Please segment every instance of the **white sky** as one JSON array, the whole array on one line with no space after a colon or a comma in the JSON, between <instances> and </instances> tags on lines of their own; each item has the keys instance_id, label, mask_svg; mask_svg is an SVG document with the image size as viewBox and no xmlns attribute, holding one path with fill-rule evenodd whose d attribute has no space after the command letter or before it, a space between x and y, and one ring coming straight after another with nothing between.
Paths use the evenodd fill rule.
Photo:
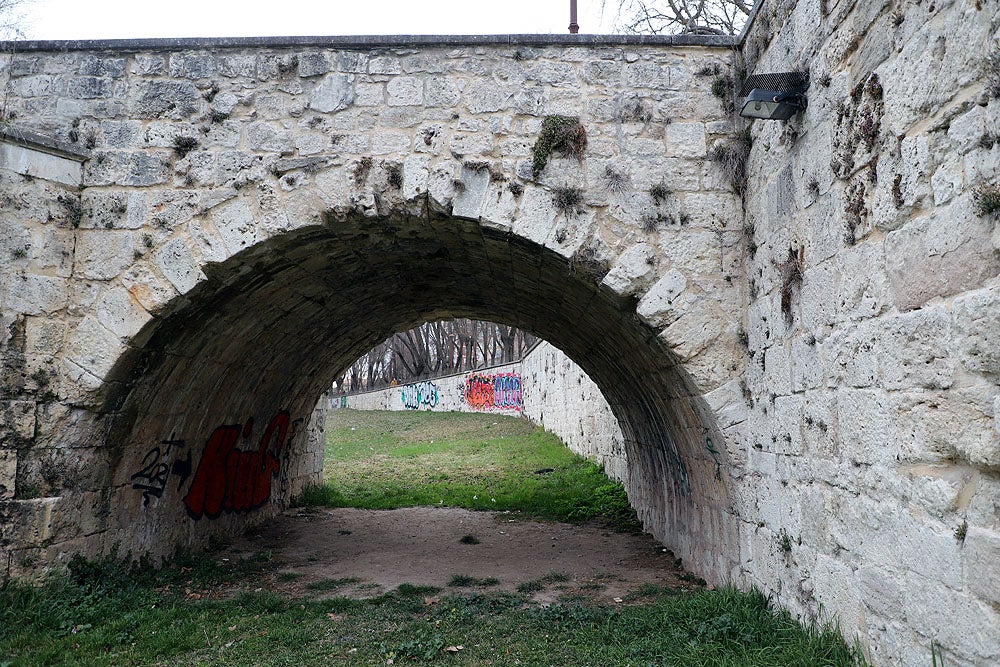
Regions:
<instances>
[{"instance_id":1,"label":"white sky","mask_svg":"<svg viewBox=\"0 0 1000 667\"><path fill-rule=\"evenodd\" d=\"M73 0L30 0L23 10L25 36L30 39L102 39L164 37L303 36L382 34L459 34L568 33L570 0L269 0ZM601 0L578 0L580 33L610 33L617 0L607 0L607 9L601 22Z\"/></svg>"}]
</instances>

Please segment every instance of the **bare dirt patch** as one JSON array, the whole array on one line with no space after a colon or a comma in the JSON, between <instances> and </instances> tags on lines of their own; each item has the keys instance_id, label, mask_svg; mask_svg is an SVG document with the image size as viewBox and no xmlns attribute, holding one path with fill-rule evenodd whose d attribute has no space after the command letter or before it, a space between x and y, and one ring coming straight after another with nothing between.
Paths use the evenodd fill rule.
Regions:
<instances>
[{"instance_id":1,"label":"bare dirt patch","mask_svg":"<svg viewBox=\"0 0 1000 667\"><path fill-rule=\"evenodd\" d=\"M473 511L451 508L420 507L389 510L366 510L346 508L290 510L260 529L256 534L239 539L218 555L223 558L248 558L269 550L276 568L259 584L278 593L297 595L324 590L325 594L361 598L376 596L405 584L446 588L458 574L476 581L470 585L449 590L531 591L535 600L543 603L579 595L608 604L640 595L644 584L682 590L694 590L701 587L679 567L673 554L647 535L617 533L595 524L577 525L522 520L514 513Z\"/></svg>"}]
</instances>

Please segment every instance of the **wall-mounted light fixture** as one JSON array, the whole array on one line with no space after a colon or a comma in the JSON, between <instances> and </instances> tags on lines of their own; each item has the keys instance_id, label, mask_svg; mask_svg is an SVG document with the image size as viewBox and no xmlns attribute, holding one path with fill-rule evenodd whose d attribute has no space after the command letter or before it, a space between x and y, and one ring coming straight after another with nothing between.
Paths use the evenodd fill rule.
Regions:
<instances>
[{"instance_id":1,"label":"wall-mounted light fixture","mask_svg":"<svg viewBox=\"0 0 1000 667\"><path fill-rule=\"evenodd\" d=\"M787 120L796 113L806 108L807 103L805 93L808 86L808 74L799 72L785 72L750 75L743 83L739 95L746 98L739 115L750 118L773 120Z\"/></svg>"}]
</instances>

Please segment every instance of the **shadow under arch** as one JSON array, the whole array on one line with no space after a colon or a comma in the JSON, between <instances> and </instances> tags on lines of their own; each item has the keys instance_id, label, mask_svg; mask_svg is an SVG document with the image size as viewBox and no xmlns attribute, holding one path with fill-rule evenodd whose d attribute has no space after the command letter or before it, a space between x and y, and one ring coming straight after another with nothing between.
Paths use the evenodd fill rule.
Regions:
<instances>
[{"instance_id":1,"label":"shadow under arch","mask_svg":"<svg viewBox=\"0 0 1000 667\"><path fill-rule=\"evenodd\" d=\"M688 567L711 579L725 579L739 554L732 506L720 470L722 441L706 403L665 341L635 315L635 302L599 285L600 274L524 238L446 215L366 217L351 213L338 220L278 234L218 263L202 266L207 277L185 295L174 300L135 337L132 348L117 363L109 379L107 443L114 483L110 537L126 551L164 556L178 546L196 546L269 514L263 506L282 507L298 489L288 478L271 489L272 467L258 488L235 504L191 506L200 471L214 455L224 463L229 451L247 461L228 460L233 475L256 475L249 469L274 464L306 469L317 452L307 450L303 430L318 398L357 357L392 334L429 320L456 317L492 320L527 330L559 347L591 377L604 394L621 426L629 468L628 494L646 528L683 558ZM148 469L150 446L175 447L172 467L158 469L169 481L153 499L135 483L136 474Z\"/></svg>"}]
</instances>

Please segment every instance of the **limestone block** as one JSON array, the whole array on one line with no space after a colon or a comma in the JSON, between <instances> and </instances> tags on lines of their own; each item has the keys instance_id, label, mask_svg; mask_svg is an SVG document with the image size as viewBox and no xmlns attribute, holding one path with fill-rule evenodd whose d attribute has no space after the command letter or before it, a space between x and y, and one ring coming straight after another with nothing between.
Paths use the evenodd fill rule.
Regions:
<instances>
[{"instance_id":1,"label":"limestone block","mask_svg":"<svg viewBox=\"0 0 1000 667\"><path fill-rule=\"evenodd\" d=\"M357 83L355 86L355 96L354 105L361 107L381 107L385 105L385 85L382 83Z\"/></svg>"},{"instance_id":2,"label":"limestone block","mask_svg":"<svg viewBox=\"0 0 1000 667\"><path fill-rule=\"evenodd\" d=\"M16 400L0 402L0 414L3 418L3 430L12 432L19 440L26 441L34 437L36 428L36 405L34 401L21 401ZM6 446L14 446L14 442L6 442Z\"/></svg>"},{"instance_id":3,"label":"limestone block","mask_svg":"<svg viewBox=\"0 0 1000 667\"><path fill-rule=\"evenodd\" d=\"M793 338L791 345L791 390L797 392L817 388L823 385L824 377L824 370L821 350L812 334Z\"/></svg>"},{"instance_id":4,"label":"limestone block","mask_svg":"<svg viewBox=\"0 0 1000 667\"><path fill-rule=\"evenodd\" d=\"M705 125L699 122L674 122L664 126L665 156L681 158L703 159L707 153Z\"/></svg>"},{"instance_id":5,"label":"limestone block","mask_svg":"<svg viewBox=\"0 0 1000 667\"><path fill-rule=\"evenodd\" d=\"M57 354L62 345L62 341L65 333L65 325L62 319L39 317L25 317L26 350L36 355L53 355Z\"/></svg>"},{"instance_id":6,"label":"limestone block","mask_svg":"<svg viewBox=\"0 0 1000 667\"><path fill-rule=\"evenodd\" d=\"M829 390L820 390L805 392L800 421L804 450L811 456L832 459L835 453L836 433L837 399L835 391Z\"/></svg>"},{"instance_id":7,"label":"limestone block","mask_svg":"<svg viewBox=\"0 0 1000 667\"><path fill-rule=\"evenodd\" d=\"M17 451L14 449L0 449L0 501L11 500L15 494L15 479L17 468Z\"/></svg>"},{"instance_id":8,"label":"limestone block","mask_svg":"<svg viewBox=\"0 0 1000 667\"><path fill-rule=\"evenodd\" d=\"M912 136L905 137L900 144L900 168L901 177L900 188L904 195L907 204L917 203L930 194L930 186L929 177L933 164L930 152L928 135L922 133Z\"/></svg>"},{"instance_id":9,"label":"limestone block","mask_svg":"<svg viewBox=\"0 0 1000 667\"><path fill-rule=\"evenodd\" d=\"M935 461L960 459L978 467L989 468L1000 464L1000 436L992 426L996 417L995 403L1000 392L994 384L985 383L943 392L929 391L912 391L899 395L897 410L899 415L902 459L912 461Z\"/></svg>"},{"instance_id":10,"label":"limestone block","mask_svg":"<svg viewBox=\"0 0 1000 667\"><path fill-rule=\"evenodd\" d=\"M84 173L84 185L104 185L149 186L169 182L172 169L171 154L165 151L150 151L146 152L97 152L94 157L86 163Z\"/></svg>"},{"instance_id":11,"label":"limestone block","mask_svg":"<svg viewBox=\"0 0 1000 667\"><path fill-rule=\"evenodd\" d=\"M330 63L325 53L321 52L305 52L298 55L298 74L300 77L307 78L324 74L330 71Z\"/></svg>"},{"instance_id":12,"label":"limestone block","mask_svg":"<svg viewBox=\"0 0 1000 667\"><path fill-rule=\"evenodd\" d=\"M98 380L106 378L111 369L122 353L124 347L120 338L101 325L96 318L87 315L70 334L67 340L66 358Z\"/></svg>"},{"instance_id":13,"label":"limestone block","mask_svg":"<svg viewBox=\"0 0 1000 667\"><path fill-rule=\"evenodd\" d=\"M262 122L250 125L247 129L247 146L253 151L283 154L290 154L293 149L292 139L290 133L269 123Z\"/></svg>"},{"instance_id":14,"label":"limestone block","mask_svg":"<svg viewBox=\"0 0 1000 667\"><path fill-rule=\"evenodd\" d=\"M521 207L521 214L512 222L512 232L539 244L543 244L555 226L558 211L553 201L551 192L540 187L528 186L522 196Z\"/></svg>"},{"instance_id":15,"label":"limestone block","mask_svg":"<svg viewBox=\"0 0 1000 667\"><path fill-rule=\"evenodd\" d=\"M975 595L993 604L1000 602L1000 577L997 569L1000 562L1000 533L974 526L969 526L964 543L964 551L967 588Z\"/></svg>"},{"instance_id":16,"label":"limestone block","mask_svg":"<svg viewBox=\"0 0 1000 667\"><path fill-rule=\"evenodd\" d=\"M407 153L411 144L411 134L403 132L381 131L372 136L371 153L374 155L383 155L390 154Z\"/></svg>"},{"instance_id":17,"label":"limestone block","mask_svg":"<svg viewBox=\"0 0 1000 667\"><path fill-rule=\"evenodd\" d=\"M438 76L427 77L425 88L425 102L428 107L454 107L459 101L461 96L460 83L448 77Z\"/></svg>"},{"instance_id":18,"label":"limestone block","mask_svg":"<svg viewBox=\"0 0 1000 667\"><path fill-rule=\"evenodd\" d=\"M162 277L154 273L151 266L142 262L131 265L123 274L120 279L121 283L135 301L144 309L150 313L156 312L178 294L173 285ZM168 244L159 252L166 252Z\"/></svg>"},{"instance_id":19,"label":"limestone block","mask_svg":"<svg viewBox=\"0 0 1000 667\"><path fill-rule=\"evenodd\" d=\"M783 396L791 393L791 357L788 349L783 345L774 345L764 350L764 386L769 393L778 396Z\"/></svg>"},{"instance_id":20,"label":"limestone block","mask_svg":"<svg viewBox=\"0 0 1000 667\"><path fill-rule=\"evenodd\" d=\"M536 81L543 84L549 84L553 86L571 86L577 84L578 82L573 65L568 63L559 63L548 61L541 61L529 68L525 72L525 78L532 81Z\"/></svg>"},{"instance_id":21,"label":"limestone block","mask_svg":"<svg viewBox=\"0 0 1000 667\"><path fill-rule=\"evenodd\" d=\"M806 270L799 292L799 311L801 315L801 326L804 331L813 332L822 336L832 327L836 320L836 314L838 307L838 301L834 297L837 293L837 281L841 274L832 261L824 263Z\"/></svg>"},{"instance_id":22,"label":"limestone block","mask_svg":"<svg viewBox=\"0 0 1000 667\"><path fill-rule=\"evenodd\" d=\"M398 76L389 80L386 87L387 93L387 102L389 106L405 106L422 105L424 101L423 79L418 77L402 76Z\"/></svg>"},{"instance_id":23,"label":"limestone block","mask_svg":"<svg viewBox=\"0 0 1000 667\"><path fill-rule=\"evenodd\" d=\"M315 87L309 97L310 109L323 113L330 113L343 110L350 106L354 101L354 93L352 85L352 77L342 74L329 74Z\"/></svg>"},{"instance_id":24,"label":"limestone block","mask_svg":"<svg viewBox=\"0 0 1000 667\"><path fill-rule=\"evenodd\" d=\"M885 391L878 389L857 389L841 388L837 393L838 426L840 439L841 454L845 460L861 464L870 464L895 462L900 450L897 413L891 399Z\"/></svg>"},{"instance_id":25,"label":"limestone block","mask_svg":"<svg viewBox=\"0 0 1000 667\"><path fill-rule=\"evenodd\" d=\"M464 188L458 190L455 196L453 204L453 215L457 217L477 220L480 216L491 178L489 169L484 168L480 169L463 165L460 178Z\"/></svg>"},{"instance_id":26,"label":"limestone block","mask_svg":"<svg viewBox=\"0 0 1000 667\"><path fill-rule=\"evenodd\" d=\"M426 193L428 189L429 167L430 158L426 155L410 154L403 161L403 179L402 194L405 199L412 200Z\"/></svg>"},{"instance_id":27,"label":"limestone block","mask_svg":"<svg viewBox=\"0 0 1000 667\"><path fill-rule=\"evenodd\" d=\"M602 282L603 285L624 296L646 291L656 277L654 248L645 243L639 243L630 247L620 255Z\"/></svg>"},{"instance_id":28,"label":"limestone block","mask_svg":"<svg viewBox=\"0 0 1000 667\"><path fill-rule=\"evenodd\" d=\"M993 249L991 239L992 221L977 217L971 209L971 202L962 198L953 205L936 210L932 215L912 221L901 229L888 234L886 238L886 256L895 304L901 309L915 308L936 296L947 296L980 286L985 280L1000 273L1000 255Z\"/></svg>"},{"instance_id":29,"label":"limestone block","mask_svg":"<svg viewBox=\"0 0 1000 667\"><path fill-rule=\"evenodd\" d=\"M169 75L173 78L202 79L209 78L215 74L216 70L215 56L205 53L187 53L179 52L171 54L169 61Z\"/></svg>"},{"instance_id":30,"label":"limestone block","mask_svg":"<svg viewBox=\"0 0 1000 667\"><path fill-rule=\"evenodd\" d=\"M863 601L859 594L859 587L856 574L842 562L823 554L818 554L811 578L814 583L813 595L817 603L828 609L837 609L837 619L840 631L846 636L857 636L865 629L866 617Z\"/></svg>"},{"instance_id":31,"label":"limestone block","mask_svg":"<svg viewBox=\"0 0 1000 667\"><path fill-rule=\"evenodd\" d=\"M372 56L368 63L368 70L370 74L380 74L387 75L398 74L402 72L400 60L394 56Z\"/></svg>"},{"instance_id":32,"label":"limestone block","mask_svg":"<svg viewBox=\"0 0 1000 667\"><path fill-rule=\"evenodd\" d=\"M641 298L636 309L637 314L645 321L655 327L665 326L675 321L678 316L676 302L680 303L684 301L681 297L687 287L687 279L679 270L672 269L656 282Z\"/></svg>"},{"instance_id":33,"label":"limestone block","mask_svg":"<svg viewBox=\"0 0 1000 667\"><path fill-rule=\"evenodd\" d=\"M883 320L876 348L882 385L887 389L932 388L948 388L954 381L956 362L951 353L950 320L948 313L941 307L922 309Z\"/></svg>"},{"instance_id":34,"label":"limestone block","mask_svg":"<svg viewBox=\"0 0 1000 667\"><path fill-rule=\"evenodd\" d=\"M934 206L940 206L948 202L962 191L965 183L963 161L958 157L954 157L941 164L931 177L931 188L933 195Z\"/></svg>"},{"instance_id":35,"label":"limestone block","mask_svg":"<svg viewBox=\"0 0 1000 667\"><path fill-rule=\"evenodd\" d=\"M592 210L586 210L582 212L563 213L558 217L555 225L545 242L545 246L553 250L567 259L573 259L587 240L591 238L596 221L596 213ZM606 259L599 251L598 259ZM599 250L599 246L595 246Z\"/></svg>"},{"instance_id":36,"label":"limestone block","mask_svg":"<svg viewBox=\"0 0 1000 667\"><path fill-rule=\"evenodd\" d=\"M0 294L5 312L32 315L56 312L66 307L68 302L67 284L64 278L24 272L0 274Z\"/></svg>"},{"instance_id":37,"label":"limestone block","mask_svg":"<svg viewBox=\"0 0 1000 667\"><path fill-rule=\"evenodd\" d=\"M470 113L476 114L497 112L509 106L511 98L518 92L518 88L508 85L499 85L491 81L485 81L477 79L469 84L463 94L466 107Z\"/></svg>"},{"instance_id":38,"label":"limestone block","mask_svg":"<svg viewBox=\"0 0 1000 667\"><path fill-rule=\"evenodd\" d=\"M153 257L153 262L167 280L171 283L178 293L184 294L191 290L196 284L206 278L199 265L183 240L178 238L170 241L161 248ZM162 297L169 298L166 292L158 290L153 298Z\"/></svg>"},{"instance_id":39,"label":"limestone block","mask_svg":"<svg viewBox=\"0 0 1000 667\"><path fill-rule=\"evenodd\" d=\"M701 285L717 281L720 277L721 259L720 236L711 230L699 230L682 226L663 231L658 240L658 255L669 260L669 265L685 273L692 281L696 281Z\"/></svg>"},{"instance_id":40,"label":"limestone block","mask_svg":"<svg viewBox=\"0 0 1000 667\"><path fill-rule=\"evenodd\" d=\"M867 319L878 316L890 307L890 289L884 253L881 244L864 243L846 249L837 255L836 263L840 279L839 298L837 308L842 319L851 320Z\"/></svg>"},{"instance_id":41,"label":"limestone block","mask_svg":"<svg viewBox=\"0 0 1000 667\"><path fill-rule=\"evenodd\" d=\"M128 338L133 336L151 319L151 315L144 309L125 287L115 286L105 290L97 302L97 318L100 324L120 338Z\"/></svg>"},{"instance_id":42,"label":"limestone block","mask_svg":"<svg viewBox=\"0 0 1000 667\"><path fill-rule=\"evenodd\" d=\"M874 384L878 375L878 360L876 356L876 344L879 331L873 322L867 321L854 326L850 326L834 331L822 344L822 351L828 386L833 387L845 386L856 387L866 387Z\"/></svg>"},{"instance_id":43,"label":"limestone block","mask_svg":"<svg viewBox=\"0 0 1000 667\"><path fill-rule=\"evenodd\" d=\"M713 340L720 336L721 330L719 323L723 318L714 305L707 300L701 300L694 303L662 332L660 336L677 355L683 361L690 360L706 349ZM709 387L701 386L702 391L706 391Z\"/></svg>"},{"instance_id":44,"label":"limestone block","mask_svg":"<svg viewBox=\"0 0 1000 667\"><path fill-rule=\"evenodd\" d=\"M941 645L951 647L951 651L969 661L975 659L977 664L991 664L1000 658L1000 616L989 604L963 592L947 587L926 585L926 580L911 573L905 576L904 585L908 591L907 624L923 636L930 638Z\"/></svg>"},{"instance_id":45,"label":"limestone block","mask_svg":"<svg viewBox=\"0 0 1000 667\"><path fill-rule=\"evenodd\" d=\"M503 231L509 231L518 211L518 199L511 190L507 181L493 181L490 185L480 217L481 225Z\"/></svg>"},{"instance_id":46,"label":"limestone block","mask_svg":"<svg viewBox=\"0 0 1000 667\"><path fill-rule=\"evenodd\" d=\"M956 299L953 307L954 331L960 359L967 370L996 377L1000 376L1000 289L994 287L972 292Z\"/></svg>"},{"instance_id":47,"label":"limestone block","mask_svg":"<svg viewBox=\"0 0 1000 667\"><path fill-rule=\"evenodd\" d=\"M139 81L131 97L131 112L135 117L160 119L165 118L180 119L190 117L196 113L202 102L199 92L192 82L155 80Z\"/></svg>"},{"instance_id":48,"label":"limestone block","mask_svg":"<svg viewBox=\"0 0 1000 667\"><path fill-rule=\"evenodd\" d=\"M208 215L209 220L218 232L230 256L246 248L251 247L262 239L262 234L256 225L255 217L248 204L243 198L237 198L221 205L211 210Z\"/></svg>"}]
</instances>

